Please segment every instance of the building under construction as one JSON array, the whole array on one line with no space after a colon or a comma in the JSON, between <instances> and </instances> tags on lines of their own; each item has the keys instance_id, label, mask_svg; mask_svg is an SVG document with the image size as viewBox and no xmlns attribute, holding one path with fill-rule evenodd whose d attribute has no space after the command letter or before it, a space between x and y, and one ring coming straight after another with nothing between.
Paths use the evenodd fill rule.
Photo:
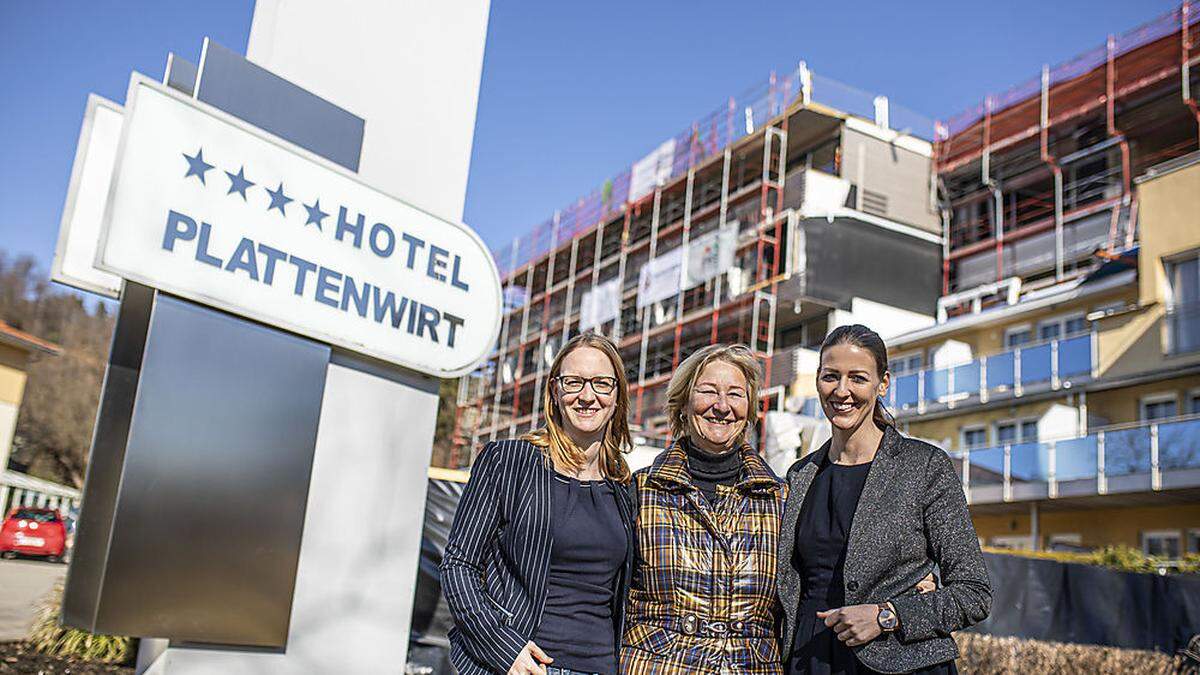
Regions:
<instances>
[{"instance_id":1,"label":"building under construction","mask_svg":"<svg viewBox=\"0 0 1200 675\"><path fill-rule=\"evenodd\" d=\"M1184 555L1200 553L1200 155L1194 67L1200 54L1193 37L1200 20L1194 4L1187 3L1137 28L1099 40L1096 48L1034 77L939 126L934 149L938 197L945 235L936 323L890 338L890 406L906 432L942 446L957 465L981 542L998 547L1083 550L1116 544L1134 546L1168 564Z\"/></svg>"},{"instance_id":2,"label":"building under construction","mask_svg":"<svg viewBox=\"0 0 1200 675\"><path fill-rule=\"evenodd\" d=\"M1127 32L1111 36L1100 46L1009 89L938 126L935 147L939 195L946 232L943 265L943 304L951 313L968 308L976 299L990 300L978 290L986 284L1020 276L1026 288L1060 282L1092 264L1094 250L1116 251L1134 246L1139 201L1132 180L1152 166L1196 149L1200 116L1196 96L1200 75L1191 73L1200 52L1194 38L1200 5L1185 2L1180 8ZM1002 296L1005 290L997 285L994 296Z\"/></svg>"},{"instance_id":3,"label":"building under construction","mask_svg":"<svg viewBox=\"0 0 1200 675\"><path fill-rule=\"evenodd\" d=\"M941 233L930 143L890 122L908 114L886 102L812 75L803 65L793 73L772 77L765 85L698 121L589 195L495 254L505 284L505 312L496 352L483 367L460 382L453 464L466 464L483 441L522 433L539 425L544 378L559 345L585 329L609 335L619 344L631 386L632 422L639 438L656 446L665 440L667 425L662 413L666 385L675 366L696 348L716 342L742 342L758 354L768 383L763 407L781 407L792 384L829 328L864 314L900 330L929 323L940 291ZM910 113L907 126L929 128Z\"/></svg>"}]
</instances>

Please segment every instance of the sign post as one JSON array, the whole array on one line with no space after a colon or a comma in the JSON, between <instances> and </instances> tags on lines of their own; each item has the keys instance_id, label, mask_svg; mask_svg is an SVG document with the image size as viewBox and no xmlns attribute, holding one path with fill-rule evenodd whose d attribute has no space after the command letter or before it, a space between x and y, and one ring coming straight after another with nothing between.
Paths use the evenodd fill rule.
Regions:
<instances>
[{"instance_id":1,"label":"sign post","mask_svg":"<svg viewBox=\"0 0 1200 675\"><path fill-rule=\"evenodd\" d=\"M161 84L135 74L121 112L120 136L103 205L93 270L122 289L122 303L93 444L75 553L64 599L64 621L91 630L170 641L139 659L139 670L152 673L373 672L403 670L415 586L427 473L438 402L438 379L468 373L494 345L500 322L500 282L488 250L470 228L411 204L453 205L464 182L487 13L487 1L442 8L367 5L353 19L324 16L325 6L259 0L250 49L292 59L296 27L321 28L327 66L341 58L335 45L381 25L455 54L444 65L467 75L443 81L470 94L453 100L455 114L423 109L425 125L395 130L387 109L399 99L369 71L350 88L291 61L285 69L292 82L207 42L196 69L180 59ZM467 137L466 149L447 160L415 156L398 163L380 143L413 134ZM429 199L400 190L371 166L446 177L452 189ZM72 240L91 230L71 218ZM354 56L366 71L374 64L361 49ZM334 103L375 114L361 119ZM329 102L300 87L317 87Z\"/></svg>"}]
</instances>

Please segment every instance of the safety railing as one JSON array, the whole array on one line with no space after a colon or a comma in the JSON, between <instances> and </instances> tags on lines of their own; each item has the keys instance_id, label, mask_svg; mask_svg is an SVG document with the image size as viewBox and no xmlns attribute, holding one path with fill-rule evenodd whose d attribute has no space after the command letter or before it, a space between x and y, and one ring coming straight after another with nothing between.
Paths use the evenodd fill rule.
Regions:
<instances>
[{"instance_id":1,"label":"safety railing","mask_svg":"<svg viewBox=\"0 0 1200 675\"><path fill-rule=\"evenodd\" d=\"M1041 391L1066 387L1094 376L1097 365L1096 332L1091 332L1068 337L1024 345L1007 351L978 357L966 363L952 366L926 369L894 377L888 395L888 404L897 414L922 413L933 407L956 407L987 402L1000 397L1020 397L1033 390Z\"/></svg>"},{"instance_id":2,"label":"safety railing","mask_svg":"<svg viewBox=\"0 0 1200 675\"><path fill-rule=\"evenodd\" d=\"M1200 414L1166 420L1110 427L1079 437L1036 442L1014 443L982 448L948 452L961 477L969 503L991 503L1177 489L1200 486Z\"/></svg>"}]
</instances>

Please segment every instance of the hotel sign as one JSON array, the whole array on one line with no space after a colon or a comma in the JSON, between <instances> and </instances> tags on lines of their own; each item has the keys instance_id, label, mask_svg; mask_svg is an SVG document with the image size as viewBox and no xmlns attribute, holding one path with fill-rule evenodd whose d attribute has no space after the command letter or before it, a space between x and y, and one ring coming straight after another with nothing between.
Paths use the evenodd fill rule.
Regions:
<instances>
[{"instance_id":1,"label":"hotel sign","mask_svg":"<svg viewBox=\"0 0 1200 675\"><path fill-rule=\"evenodd\" d=\"M356 174L203 103L135 74L126 100L125 117L96 264L98 268L139 283L440 378L468 373L493 348L500 324L500 281L489 250L469 227L434 216L363 183Z\"/></svg>"}]
</instances>

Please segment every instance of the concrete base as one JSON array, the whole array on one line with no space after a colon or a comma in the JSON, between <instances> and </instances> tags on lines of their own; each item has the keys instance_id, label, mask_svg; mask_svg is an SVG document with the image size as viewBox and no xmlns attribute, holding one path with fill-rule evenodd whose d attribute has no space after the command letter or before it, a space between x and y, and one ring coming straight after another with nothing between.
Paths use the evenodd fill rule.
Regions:
<instances>
[{"instance_id":1,"label":"concrete base","mask_svg":"<svg viewBox=\"0 0 1200 675\"><path fill-rule=\"evenodd\" d=\"M154 675L369 672L402 672L406 656L416 578L428 468L438 404L437 381L371 362L336 354L327 372L287 645L282 651L171 644L144 672Z\"/></svg>"}]
</instances>

